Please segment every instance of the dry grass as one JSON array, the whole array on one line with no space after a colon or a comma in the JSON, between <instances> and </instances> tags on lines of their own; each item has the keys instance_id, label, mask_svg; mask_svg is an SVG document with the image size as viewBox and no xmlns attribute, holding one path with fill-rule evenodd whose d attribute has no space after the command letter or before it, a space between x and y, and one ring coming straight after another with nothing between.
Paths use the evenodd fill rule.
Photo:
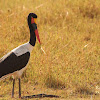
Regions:
<instances>
[{"instance_id":1,"label":"dry grass","mask_svg":"<svg viewBox=\"0 0 100 100\"><path fill-rule=\"evenodd\" d=\"M17 1L9 0L3 1L5 0L0 0L0 57L1 57L17 46L26 42L29 40L29 31L26 18L30 12L35 12L38 16L38 28L41 40L43 44L42 45L46 52L45 56L40 50L38 41L31 55L30 61L27 67L27 69L23 75L22 80L22 95L43 93L60 95L65 98L69 98L69 96L71 100L82 100L82 98L88 100L93 94L93 98L98 99L98 95L95 95L100 93L100 10L99 8L100 4L100 0L84 0L86 1L80 0L47 0L15 0ZM8 98L10 99L11 93L11 89L12 83L10 78L4 81L0 82L0 99L4 100ZM16 98L18 93L16 91ZM36 88L34 91L34 86ZM95 88L98 86L98 89Z\"/></svg>"}]
</instances>

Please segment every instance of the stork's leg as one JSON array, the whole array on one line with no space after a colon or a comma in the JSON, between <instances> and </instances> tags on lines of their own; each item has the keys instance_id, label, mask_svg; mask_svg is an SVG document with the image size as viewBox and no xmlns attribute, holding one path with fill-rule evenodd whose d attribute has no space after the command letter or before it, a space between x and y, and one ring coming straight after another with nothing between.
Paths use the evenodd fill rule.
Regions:
<instances>
[{"instance_id":1,"label":"stork's leg","mask_svg":"<svg viewBox=\"0 0 100 100\"><path fill-rule=\"evenodd\" d=\"M13 83L12 94L12 99L14 96L14 91L15 79L13 79Z\"/></svg>"},{"instance_id":2,"label":"stork's leg","mask_svg":"<svg viewBox=\"0 0 100 100\"><path fill-rule=\"evenodd\" d=\"M21 98L21 86L20 77L19 80L19 98Z\"/></svg>"}]
</instances>

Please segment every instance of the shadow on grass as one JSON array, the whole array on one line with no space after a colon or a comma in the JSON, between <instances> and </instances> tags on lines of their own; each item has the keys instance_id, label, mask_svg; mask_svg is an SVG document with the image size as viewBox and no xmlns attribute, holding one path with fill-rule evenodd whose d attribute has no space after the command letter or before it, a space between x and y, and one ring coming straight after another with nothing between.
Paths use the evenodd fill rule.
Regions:
<instances>
[{"instance_id":1,"label":"shadow on grass","mask_svg":"<svg viewBox=\"0 0 100 100\"><path fill-rule=\"evenodd\" d=\"M28 99L35 98L47 98L45 97L52 98L60 98L60 96L54 95L41 94L36 94L36 95L24 96L20 98L22 99L26 99L30 98Z\"/></svg>"}]
</instances>

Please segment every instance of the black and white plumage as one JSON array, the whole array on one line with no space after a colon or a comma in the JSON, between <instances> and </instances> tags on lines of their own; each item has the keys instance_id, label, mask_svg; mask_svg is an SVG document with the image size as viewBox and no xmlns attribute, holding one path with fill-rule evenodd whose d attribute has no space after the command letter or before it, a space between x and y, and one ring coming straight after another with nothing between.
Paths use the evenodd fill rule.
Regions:
<instances>
[{"instance_id":1,"label":"black and white plumage","mask_svg":"<svg viewBox=\"0 0 100 100\"><path fill-rule=\"evenodd\" d=\"M14 97L14 90L15 78L18 77L19 81L19 97L21 97L21 89L20 82L20 78L23 72L26 68L26 66L29 60L31 51L32 51L34 46L35 46L36 40L36 35L39 42L40 43L39 35L38 33L36 21L37 15L33 13L30 13L28 16L28 23L30 31L30 41L22 45L21 45L18 47L14 49L9 53L1 58L0 61L0 80L4 79L9 76L13 75L13 86L12 93L12 97Z\"/></svg>"}]
</instances>

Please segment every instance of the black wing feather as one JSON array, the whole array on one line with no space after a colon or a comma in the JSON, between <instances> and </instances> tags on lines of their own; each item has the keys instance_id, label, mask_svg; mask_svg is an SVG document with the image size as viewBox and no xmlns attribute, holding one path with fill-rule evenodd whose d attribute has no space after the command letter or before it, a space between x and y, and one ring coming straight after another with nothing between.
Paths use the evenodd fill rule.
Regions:
<instances>
[{"instance_id":1,"label":"black wing feather","mask_svg":"<svg viewBox=\"0 0 100 100\"><path fill-rule=\"evenodd\" d=\"M31 53L27 52L25 54L18 56L17 56L12 52L9 53L0 59L0 78L5 75L10 74L8 73L12 73L25 67L28 62L30 57L30 54Z\"/></svg>"}]
</instances>

